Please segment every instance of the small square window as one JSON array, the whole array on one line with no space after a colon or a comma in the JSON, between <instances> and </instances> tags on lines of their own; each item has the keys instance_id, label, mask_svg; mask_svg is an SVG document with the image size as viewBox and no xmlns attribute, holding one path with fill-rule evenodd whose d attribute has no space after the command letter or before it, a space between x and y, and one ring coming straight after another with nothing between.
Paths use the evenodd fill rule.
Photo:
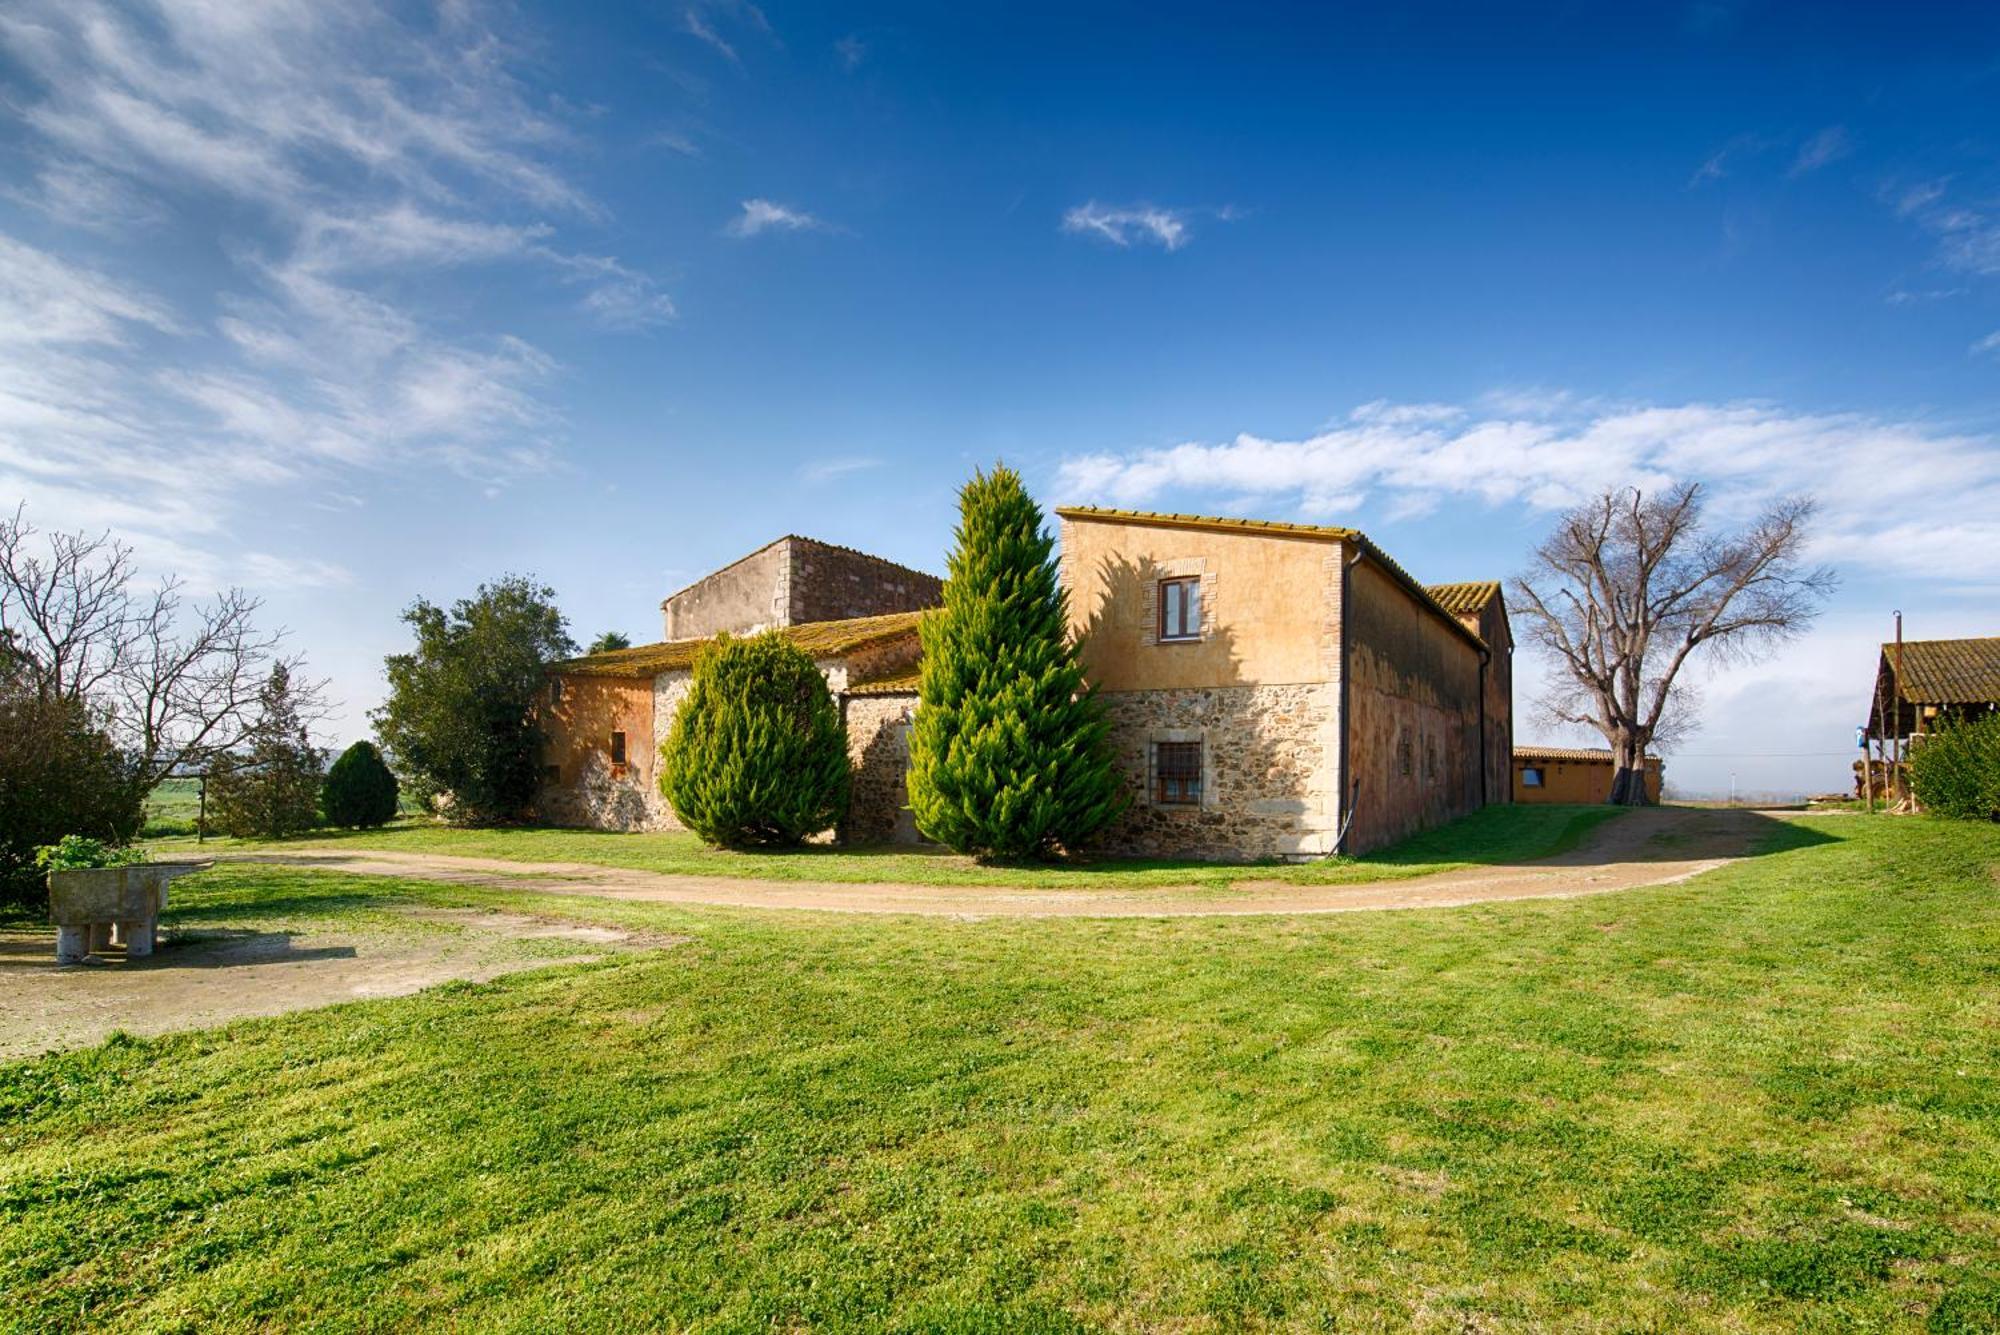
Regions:
<instances>
[{"instance_id":1,"label":"small square window","mask_svg":"<svg viewBox=\"0 0 2000 1335\"><path fill-rule=\"evenodd\" d=\"M1522 782L1524 787L1541 787L1544 783L1543 771L1539 768L1533 767L1527 767L1522 770Z\"/></svg>"},{"instance_id":2,"label":"small square window","mask_svg":"<svg viewBox=\"0 0 2000 1335\"><path fill-rule=\"evenodd\" d=\"M1154 746L1154 796L1157 803L1172 805L1199 805L1202 797L1202 747L1200 742L1156 742Z\"/></svg>"},{"instance_id":3,"label":"small square window","mask_svg":"<svg viewBox=\"0 0 2000 1335\"><path fill-rule=\"evenodd\" d=\"M623 766L626 762L626 734L622 731L612 731L610 744L611 764Z\"/></svg>"},{"instance_id":4,"label":"small square window","mask_svg":"<svg viewBox=\"0 0 2000 1335\"><path fill-rule=\"evenodd\" d=\"M1164 579L1159 584L1157 639L1162 642L1192 641L1200 639L1202 626L1201 581L1199 577Z\"/></svg>"}]
</instances>

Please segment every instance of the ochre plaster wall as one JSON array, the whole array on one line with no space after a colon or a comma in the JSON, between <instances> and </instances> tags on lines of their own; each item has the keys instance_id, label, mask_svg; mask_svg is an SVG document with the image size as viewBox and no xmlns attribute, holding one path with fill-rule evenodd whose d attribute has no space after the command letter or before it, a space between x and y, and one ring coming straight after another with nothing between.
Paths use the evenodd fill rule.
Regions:
<instances>
[{"instance_id":1,"label":"ochre plaster wall","mask_svg":"<svg viewBox=\"0 0 2000 1335\"><path fill-rule=\"evenodd\" d=\"M1544 760L1528 755L1515 756L1512 766L1512 800L1521 803L1558 803L1593 804L1606 802L1609 798L1615 767L1609 755L1600 760L1554 759ZM1662 786L1662 763L1658 757L1647 757L1646 786L1649 799L1659 802ZM1542 770L1544 783L1538 787L1525 787L1521 778L1522 771L1530 767Z\"/></svg>"},{"instance_id":2,"label":"ochre plaster wall","mask_svg":"<svg viewBox=\"0 0 2000 1335\"><path fill-rule=\"evenodd\" d=\"M1105 691L1297 684L1326 681L1338 675L1338 574L1343 545L1336 541L1066 518L1062 528L1062 568L1072 631L1080 640L1085 669ZM1185 575L1202 578L1202 640L1191 643L1159 643L1156 638L1158 581Z\"/></svg>"}]
</instances>

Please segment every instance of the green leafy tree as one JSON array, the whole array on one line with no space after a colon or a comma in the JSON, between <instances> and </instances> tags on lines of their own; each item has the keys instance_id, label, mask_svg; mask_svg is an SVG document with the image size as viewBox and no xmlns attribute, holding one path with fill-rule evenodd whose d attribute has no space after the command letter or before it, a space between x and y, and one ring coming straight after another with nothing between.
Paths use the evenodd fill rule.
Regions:
<instances>
[{"instance_id":1,"label":"green leafy tree","mask_svg":"<svg viewBox=\"0 0 2000 1335\"><path fill-rule=\"evenodd\" d=\"M1067 630L1066 603L1041 512L1014 471L999 465L989 474L976 474L960 493L961 515L941 610L923 620L919 705L912 730L909 794L917 825L926 835L962 852L988 858L1044 857L1079 847L1122 810L1126 797L1107 748L1108 722L1083 674Z\"/></svg>"},{"instance_id":2,"label":"green leafy tree","mask_svg":"<svg viewBox=\"0 0 2000 1335\"><path fill-rule=\"evenodd\" d=\"M589 645L586 653L595 654L630 648L631 643L628 637L621 632L615 631L608 631L599 635Z\"/></svg>"},{"instance_id":3,"label":"green leafy tree","mask_svg":"<svg viewBox=\"0 0 2000 1335\"><path fill-rule=\"evenodd\" d=\"M208 782L210 816L216 828L233 837L284 837L312 828L317 820L319 795L324 773L324 752L313 746L291 690L290 673L282 663L274 665L260 694L259 709L244 755L220 759Z\"/></svg>"},{"instance_id":4,"label":"green leafy tree","mask_svg":"<svg viewBox=\"0 0 2000 1335\"><path fill-rule=\"evenodd\" d=\"M1948 721L1911 749L1909 764L1912 792L1928 812L1955 818L2000 819L2000 713L1977 718Z\"/></svg>"},{"instance_id":5,"label":"green leafy tree","mask_svg":"<svg viewBox=\"0 0 2000 1335\"><path fill-rule=\"evenodd\" d=\"M399 784L374 744L364 740L355 742L337 758L328 772L321 793L322 810L328 824L348 828L380 827L395 817L398 808Z\"/></svg>"},{"instance_id":6,"label":"green leafy tree","mask_svg":"<svg viewBox=\"0 0 2000 1335\"><path fill-rule=\"evenodd\" d=\"M661 790L684 825L712 844L733 847L794 845L837 824L845 814L851 788L846 729L823 676L805 651L773 632L746 639L722 636L698 655L690 684L662 749Z\"/></svg>"},{"instance_id":7,"label":"green leafy tree","mask_svg":"<svg viewBox=\"0 0 2000 1335\"><path fill-rule=\"evenodd\" d=\"M4 631L0 631L0 904L25 905L46 902L43 873L36 865L36 848L58 843L68 836L80 836L116 845L134 838L143 823L144 787L130 758L122 753L86 701L40 691Z\"/></svg>"},{"instance_id":8,"label":"green leafy tree","mask_svg":"<svg viewBox=\"0 0 2000 1335\"><path fill-rule=\"evenodd\" d=\"M553 603L553 590L524 576L507 576L447 610L420 599L402 614L418 640L413 651L386 659L389 698L370 716L389 762L415 794L457 824L487 824L514 818L528 803L536 789L543 738L530 712L549 665L576 652L564 619Z\"/></svg>"}]
</instances>

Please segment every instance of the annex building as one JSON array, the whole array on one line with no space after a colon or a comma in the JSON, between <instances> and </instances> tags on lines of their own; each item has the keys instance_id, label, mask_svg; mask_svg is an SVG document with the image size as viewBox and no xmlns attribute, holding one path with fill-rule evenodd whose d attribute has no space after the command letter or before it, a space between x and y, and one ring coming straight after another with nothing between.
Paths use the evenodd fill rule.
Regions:
<instances>
[{"instance_id":1,"label":"annex building","mask_svg":"<svg viewBox=\"0 0 2000 1335\"><path fill-rule=\"evenodd\" d=\"M1126 816L1101 840L1105 852L1236 859L1362 852L1510 796L1514 777L1510 628L1497 581L1423 585L1355 529L1073 507L1060 509L1062 577L1086 672L1107 705L1132 800ZM539 717L549 741L536 815L557 823L626 830L679 828L657 788L658 746L690 681L695 653L717 634L774 630L800 644L818 663L846 719L855 778L850 815L839 836L853 842L918 841L904 786L910 724L917 708L918 621L943 595L938 578L857 551L794 536L777 540L665 600L662 642L570 660L553 668Z\"/></svg>"}]
</instances>

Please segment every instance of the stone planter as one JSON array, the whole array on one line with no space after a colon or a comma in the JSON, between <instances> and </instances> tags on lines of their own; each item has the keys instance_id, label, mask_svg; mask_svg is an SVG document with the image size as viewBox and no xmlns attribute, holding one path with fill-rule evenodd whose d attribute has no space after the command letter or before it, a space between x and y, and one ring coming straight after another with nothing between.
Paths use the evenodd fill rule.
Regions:
<instances>
[{"instance_id":1,"label":"stone planter","mask_svg":"<svg viewBox=\"0 0 2000 1335\"><path fill-rule=\"evenodd\" d=\"M167 903L167 886L172 879L213 866L212 862L162 862L103 868L54 871L48 874L51 920L57 928L57 962L75 963L120 941L131 958L150 955L154 950L158 915Z\"/></svg>"}]
</instances>

